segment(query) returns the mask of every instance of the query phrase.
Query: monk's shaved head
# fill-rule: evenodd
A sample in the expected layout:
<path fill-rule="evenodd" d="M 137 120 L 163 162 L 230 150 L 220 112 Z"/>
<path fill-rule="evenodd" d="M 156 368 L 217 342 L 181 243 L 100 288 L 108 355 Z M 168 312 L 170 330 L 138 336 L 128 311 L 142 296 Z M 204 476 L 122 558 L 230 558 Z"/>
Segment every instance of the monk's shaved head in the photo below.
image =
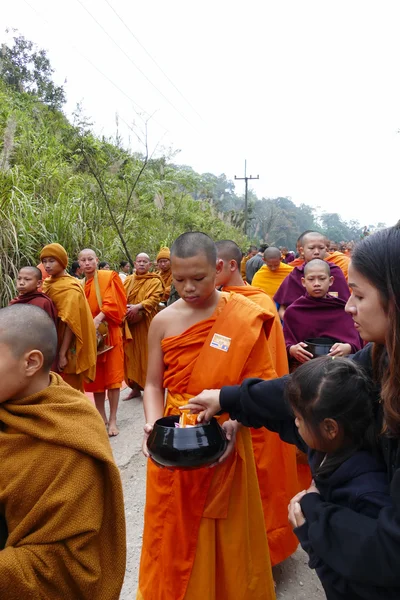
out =
<path fill-rule="evenodd" d="M 37 350 L 42 353 L 44 361 L 43 370 L 49 371 L 56 355 L 57 349 L 57 334 L 55 326 L 52 320 L 45 311 L 36 306 L 27 304 L 16 304 L 5 308 L 0 309 L 0 344 L 6 345 L 17 359 L 22 358 L 24 354 L 33 350 Z"/>
<path fill-rule="evenodd" d="M 281 252 L 278 248 L 274 247 L 268 247 L 264 252 L 264 260 L 273 259 L 281 259 Z"/>
<path fill-rule="evenodd" d="M 148 254 L 144 253 L 140 253 L 136 255 L 136 259 L 134 260 L 138 260 L 140 258 L 145 258 L 150 261 L 150 258 Z"/>
<path fill-rule="evenodd" d="M 195 257 L 200 254 L 203 254 L 211 265 L 215 267 L 217 259 L 217 250 L 214 242 L 207 234 L 200 232 L 188 232 L 179 236 L 172 245 L 171 252 L 171 259 L 175 256 L 182 259 Z"/>
<path fill-rule="evenodd" d="M 319 232 L 315 231 L 308 231 L 303 234 L 301 239 L 300 246 L 302 247 L 311 240 L 314 239 L 322 239 L 326 245 L 328 245 L 328 241 L 325 235 Z"/>
<path fill-rule="evenodd" d="M 324 270 L 329 277 L 331 273 L 329 263 L 323 260 L 319 259 L 314 259 L 305 264 L 304 269 L 304 274 L 305 276 L 312 270 L 317 267 Z"/>
<path fill-rule="evenodd" d="M 222 260 L 227 261 L 235 260 L 239 268 L 242 258 L 242 253 L 238 245 L 234 241 L 230 240 L 220 240 L 215 243 L 217 250 L 217 254 L 218 258 Z"/>
<path fill-rule="evenodd" d="M 27 267 L 22 267 L 19 271 L 20 274 L 23 271 L 29 271 L 33 277 L 35 277 L 38 281 L 41 280 L 42 280 L 42 273 L 39 268 L 38 268 L 34 266 L 25 266 Z"/>
<path fill-rule="evenodd" d="M 81 250 L 78 256 L 78 259 L 81 255 L 86 254 L 92 254 L 96 259 L 97 257 L 96 253 L 93 249 L 87 248 L 82 250 Z"/>

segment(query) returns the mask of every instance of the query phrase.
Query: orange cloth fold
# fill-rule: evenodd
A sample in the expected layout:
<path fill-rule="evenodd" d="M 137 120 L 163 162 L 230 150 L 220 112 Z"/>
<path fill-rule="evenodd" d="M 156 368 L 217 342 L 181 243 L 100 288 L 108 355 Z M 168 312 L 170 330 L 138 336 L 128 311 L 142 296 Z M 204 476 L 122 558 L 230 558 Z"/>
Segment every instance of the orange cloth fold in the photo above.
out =
<path fill-rule="evenodd" d="M 171 290 L 172 280 L 172 273 L 171 268 L 170 270 L 166 272 L 158 271 L 157 273 L 162 280 L 164 287 L 164 292 L 161 301 L 166 303 L 169 298 Z"/>
<path fill-rule="evenodd" d="M 164 292 L 164 285 L 159 275 L 155 273 L 149 273 L 142 275 L 132 275 L 126 278 L 124 284 L 128 304 L 142 304 L 143 310 L 143 318 L 136 323 L 129 323 L 125 318 L 124 325 L 124 360 L 125 382 L 136 382 L 140 387 L 144 388 L 146 379 L 148 360 L 148 344 L 147 340 L 148 332 L 152 320 L 158 311 L 158 307 Z"/>
<path fill-rule="evenodd" d="M 266 265 L 262 266 L 255 274 L 252 281 L 252 286 L 262 289 L 266 293 L 272 298 L 285 278 L 289 275 L 293 268 L 291 265 L 287 265 L 281 262 L 279 266 L 275 271 L 271 271 Z"/>
<path fill-rule="evenodd" d="M 104 423 L 94 407 L 85 396 L 64 383 L 59 375 L 50 373 L 50 386 L 29 397 L 0 403 L 0 420 L 2 424 L 0 449 L 1 473 L 1 502 L 8 528 L 8 537 L 5 549 L 0 552 L 0 597 L 4 600 L 19 600 L 33 598 L 100 600 L 115 600 L 119 598 L 125 572 L 126 546 L 122 488 L 119 471 L 114 461 Z"/>
<path fill-rule="evenodd" d="M 103 391 L 107 389 L 120 388 L 124 377 L 123 364 L 124 359 L 123 355 L 122 328 L 123 319 L 126 313 L 126 296 L 123 284 L 117 272 L 101 270 L 97 272 L 102 304 L 100 308 L 97 300 L 94 277 L 84 281 L 84 290 L 93 318 L 100 312 L 104 312 L 108 326 L 108 344 L 114 348 L 97 357 L 96 378 L 93 383 L 85 385 L 85 390 L 94 393 Z"/>
<path fill-rule="evenodd" d="M 273 566 L 283 561 L 295 551 L 298 545 L 298 541 L 288 522 L 287 513 L 287 506 L 292 498 L 300 489 L 298 481 L 295 447 L 282 441 L 277 433 L 271 432 L 264 428 L 251 429 L 253 447 L 262 502 L 271 562 Z M 288 373 L 288 362 L 285 342 L 279 316 L 274 302 L 268 294 L 252 285 L 227 286 L 222 289 L 227 292 L 233 292 L 243 295 L 274 316 L 274 320 L 268 339 L 268 343 L 275 371 L 280 378 Z"/>
<path fill-rule="evenodd" d="M 261 503 L 249 430 L 243 428 L 238 432 L 235 450 L 225 462 L 217 467 L 192 470 L 174 470 L 160 469 L 149 460 L 148 464 L 145 521 L 137 600 L 234 600 L 238 599 L 267 600 L 275 598 Z M 162 341 L 165 368 L 164 387 L 169 390 L 164 414 L 177 414 L 181 405 L 204 389 L 239 383 L 246 377 L 257 376 L 267 378 L 276 377 L 265 334 L 272 325 L 273 317 L 250 301 L 236 294 L 221 293 L 219 304 L 210 318 L 199 322 L 178 336 L 166 338 Z M 229 347 L 226 352 L 210 344 L 222 335 Z"/>
<path fill-rule="evenodd" d="M 96 333 L 89 306 L 87 302 L 83 288 L 76 278 L 67 274 L 56 278 L 52 277 L 46 279 L 43 284 L 43 290 L 51 299 L 57 308 L 58 316 L 58 324 L 57 331 L 60 348 L 67 326 L 72 330 L 74 337 L 67 355 L 68 362 L 63 372 L 66 374 L 81 375 L 81 379 L 88 381 L 93 381 L 96 374 L 96 360 L 97 354 Z"/>

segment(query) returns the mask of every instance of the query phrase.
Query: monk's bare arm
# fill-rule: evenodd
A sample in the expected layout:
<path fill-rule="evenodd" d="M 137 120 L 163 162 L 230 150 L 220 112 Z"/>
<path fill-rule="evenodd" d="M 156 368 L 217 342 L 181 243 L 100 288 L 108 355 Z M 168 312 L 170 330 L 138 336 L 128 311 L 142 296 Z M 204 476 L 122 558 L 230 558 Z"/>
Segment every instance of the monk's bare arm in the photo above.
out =
<path fill-rule="evenodd" d="M 164 408 L 164 396 L 163 381 L 164 369 L 163 354 L 161 346 L 161 342 L 164 336 L 164 319 L 159 314 L 153 320 L 150 326 L 148 336 L 148 367 L 144 392 L 144 407 L 146 423 L 153 425 L 155 421 L 163 416 Z"/>
<path fill-rule="evenodd" d="M 281 320 L 283 320 L 285 311 L 287 307 L 284 305 L 280 305 L 279 310 L 278 308 L 278 313 Z"/>
<path fill-rule="evenodd" d="M 66 366 L 68 361 L 67 358 L 67 352 L 71 345 L 72 341 L 74 337 L 74 333 L 73 332 L 68 325 L 66 325 L 64 334 L 59 353 L 58 367 L 61 372 Z"/>

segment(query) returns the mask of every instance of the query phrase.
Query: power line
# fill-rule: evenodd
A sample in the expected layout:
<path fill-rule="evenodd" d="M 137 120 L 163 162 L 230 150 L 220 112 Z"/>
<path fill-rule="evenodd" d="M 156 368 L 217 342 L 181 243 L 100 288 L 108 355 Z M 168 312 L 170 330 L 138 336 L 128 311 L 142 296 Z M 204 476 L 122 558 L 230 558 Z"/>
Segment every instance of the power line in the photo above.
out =
<path fill-rule="evenodd" d="M 150 118 L 154 118 L 151 114 L 143 108 L 134 100 L 119 86 L 94 63 L 83 53 L 73 44 L 69 44 L 71 48 L 72 48 L 83 58 L 101 75 L 123 95 L 132 103 L 132 105 L 137 107 L 142 113 L 146 114 Z M 51 23 L 34 7 L 27 0 L 23 0 L 28 7 L 34 12 L 49 26 L 51 26 Z M 168 133 L 168 129 L 161 123 L 155 119 L 153 119 L 155 123 L 162 127 Z"/>
<path fill-rule="evenodd" d="M 193 127 L 192 123 L 188 120 L 185 116 L 168 98 L 149 78 L 136 64 L 132 59 L 118 43 L 113 38 L 108 32 L 80 0 L 76 0 L 81 6 L 102 30 L 112 42 L 126 57 L 131 63 L 141 74 L 157 91 L 187 123 Z"/>
<path fill-rule="evenodd" d="M 245 162 L 244 177 L 237 177 L 235 174 L 234 179 L 237 180 L 244 180 L 245 182 L 245 213 L 244 232 L 246 236 L 247 234 L 248 216 L 248 180 L 259 179 L 259 175 L 258 174 L 255 178 L 251 175 L 247 177 L 247 160 L 245 160 Z"/>
<path fill-rule="evenodd" d="M 104 0 L 106 3 L 114 13 L 131 35 L 152 61 L 163 74 L 169 82 L 185 101 L 198 116 L 199 118 L 203 120 L 201 115 L 179 89 L 165 72 L 163 69 L 136 36 L 108 0 Z"/>

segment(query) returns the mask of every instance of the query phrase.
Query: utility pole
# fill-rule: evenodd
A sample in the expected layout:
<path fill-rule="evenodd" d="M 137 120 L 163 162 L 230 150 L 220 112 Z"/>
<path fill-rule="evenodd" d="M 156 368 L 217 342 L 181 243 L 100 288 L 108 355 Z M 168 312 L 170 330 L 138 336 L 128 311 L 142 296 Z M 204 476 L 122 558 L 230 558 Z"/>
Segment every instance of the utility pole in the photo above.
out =
<path fill-rule="evenodd" d="M 258 174 L 255 178 L 251 175 L 247 177 L 247 160 L 245 160 L 245 162 L 244 177 L 237 177 L 235 174 L 234 179 L 237 180 L 244 180 L 245 182 L 245 211 L 244 232 L 246 236 L 247 234 L 248 218 L 248 180 L 255 180 L 259 179 L 259 175 Z"/>

